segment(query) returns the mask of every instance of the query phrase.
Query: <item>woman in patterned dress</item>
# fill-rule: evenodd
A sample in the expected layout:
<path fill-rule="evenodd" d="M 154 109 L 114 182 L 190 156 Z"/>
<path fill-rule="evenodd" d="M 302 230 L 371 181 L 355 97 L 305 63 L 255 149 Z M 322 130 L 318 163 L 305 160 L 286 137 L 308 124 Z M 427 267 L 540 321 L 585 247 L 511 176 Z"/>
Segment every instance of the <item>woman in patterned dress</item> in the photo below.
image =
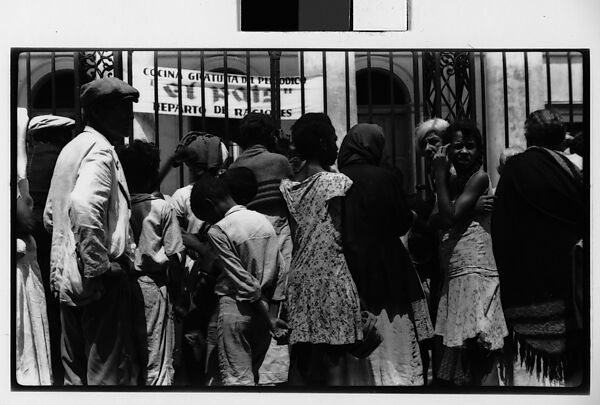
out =
<path fill-rule="evenodd" d="M 490 192 L 489 176 L 482 169 L 482 138 L 476 126 L 469 122 L 456 122 L 446 129 L 443 135 L 444 146 L 436 153 L 433 163 L 438 211 L 436 215 L 442 228 L 441 247 L 441 262 L 445 275 L 444 283 L 438 307 L 435 331 L 443 340 L 440 363 L 436 370 L 436 378 L 458 385 L 498 385 L 497 364 L 497 353 L 503 346 L 503 339 L 508 333 L 500 301 L 499 277 L 492 250 L 490 230 L 490 215 L 480 213 L 474 208 L 480 196 Z M 457 173 L 455 181 L 450 181 L 449 168 L 451 162 Z"/>
<path fill-rule="evenodd" d="M 352 185 L 352 181 L 345 175 L 327 171 L 337 158 L 336 134 L 329 117 L 321 113 L 307 113 L 292 126 L 292 135 L 296 150 L 304 164 L 293 180 L 284 179 L 279 186 L 289 210 L 294 248 L 288 283 L 288 316 L 291 332 L 289 341 L 291 346 L 289 380 L 290 385 L 341 385 L 366 384 L 361 380 L 352 380 L 364 372 L 350 372 L 349 368 L 366 363 L 352 358 L 348 351 L 350 345 L 362 339 L 361 318 L 358 294 L 343 254 L 340 228 L 341 220 L 341 198 Z"/>

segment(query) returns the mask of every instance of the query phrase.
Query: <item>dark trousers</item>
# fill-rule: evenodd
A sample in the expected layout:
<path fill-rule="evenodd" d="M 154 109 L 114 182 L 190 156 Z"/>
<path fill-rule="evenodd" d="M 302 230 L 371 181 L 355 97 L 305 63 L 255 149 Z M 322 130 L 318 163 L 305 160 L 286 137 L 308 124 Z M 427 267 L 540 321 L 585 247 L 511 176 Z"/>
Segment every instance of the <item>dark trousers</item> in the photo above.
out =
<path fill-rule="evenodd" d="M 74 307 L 61 304 L 60 309 L 62 328 L 61 355 L 65 373 L 64 381 L 65 385 L 137 385 L 140 372 L 140 368 L 135 347 L 132 325 L 132 302 L 130 282 L 126 276 L 104 277 L 105 292 L 100 299 L 84 306 Z"/>

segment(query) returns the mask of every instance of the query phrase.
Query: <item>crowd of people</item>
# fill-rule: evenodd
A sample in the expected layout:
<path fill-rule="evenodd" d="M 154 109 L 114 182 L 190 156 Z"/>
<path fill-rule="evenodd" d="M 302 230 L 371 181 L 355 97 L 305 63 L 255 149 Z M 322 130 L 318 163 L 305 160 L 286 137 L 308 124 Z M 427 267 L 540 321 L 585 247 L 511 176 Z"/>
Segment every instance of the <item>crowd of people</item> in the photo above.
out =
<path fill-rule="evenodd" d="M 17 239 L 16 378 L 20 385 L 246 386 L 250 385 L 325 386 L 578 386 L 585 363 L 584 257 L 582 253 L 587 218 L 580 135 L 568 141 L 559 114 L 549 109 L 530 113 L 523 128 L 528 149 L 510 147 L 500 155 L 498 186 L 494 189 L 483 164 L 484 142 L 475 123 L 432 118 L 417 126 L 415 143 L 425 162 L 426 181 L 421 194 L 406 196 L 402 172 L 388 163 L 383 128 L 373 124 L 357 124 L 349 130 L 340 145 L 330 118 L 324 113 L 306 113 L 293 124 L 290 137 L 284 137 L 267 114 L 248 113 L 234 139 L 242 151 L 234 161 L 218 135 L 191 131 L 161 166 L 158 146 L 142 140 L 125 141 L 131 131 L 138 90 L 116 78 L 102 78 L 82 86 L 80 98 L 85 127 L 73 138 L 74 120 L 49 114 L 32 118 L 27 125 L 27 175 L 17 180 L 15 235 Z M 160 193 L 160 184 L 172 168 L 184 164 L 192 182 L 169 196 Z"/>

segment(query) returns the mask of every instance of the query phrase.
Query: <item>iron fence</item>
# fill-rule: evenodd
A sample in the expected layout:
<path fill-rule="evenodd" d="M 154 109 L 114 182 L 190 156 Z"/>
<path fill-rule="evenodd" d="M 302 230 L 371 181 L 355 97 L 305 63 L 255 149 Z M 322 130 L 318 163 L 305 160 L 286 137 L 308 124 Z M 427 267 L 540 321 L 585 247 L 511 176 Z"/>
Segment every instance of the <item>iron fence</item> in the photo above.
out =
<path fill-rule="evenodd" d="M 493 159 L 499 148 L 523 141 L 520 132 L 525 117 L 535 108 L 552 107 L 563 113 L 567 129 L 573 134 L 581 131 L 587 140 L 589 127 L 588 90 L 584 85 L 589 69 L 588 53 L 584 50 L 513 51 L 433 50 L 223 50 L 207 49 L 185 50 L 103 50 L 32 50 L 17 53 L 18 63 L 17 87 L 19 105 L 27 107 L 30 117 L 48 113 L 72 116 L 80 129 L 83 120 L 79 103 L 81 85 L 97 77 L 116 76 L 136 87 L 135 76 L 139 57 L 149 64 L 153 86 L 145 96 L 153 99 L 151 112 L 135 113 L 150 115 L 152 139 L 166 156 L 187 130 L 195 129 L 213 132 L 221 137 L 233 153 L 235 136 L 240 116 L 231 116 L 230 103 L 245 102 L 246 111 L 252 111 L 257 102 L 254 76 L 269 77 L 270 83 L 263 101 L 269 99 L 271 114 L 279 127 L 287 131 L 294 120 L 287 116 L 287 110 L 294 110 L 292 118 L 318 107 L 331 116 L 339 132 L 347 131 L 357 122 L 379 123 L 386 132 L 388 153 L 392 163 L 404 172 L 408 193 L 418 191 L 424 182 L 423 163 L 414 146 L 414 128 L 422 121 L 436 116 L 450 120 L 468 119 L 476 122 L 484 137 L 486 157 Z M 207 72 L 222 75 L 222 87 L 214 94 L 223 95 L 222 113 L 217 119 L 207 113 Z M 285 77 L 299 77 L 298 104 L 290 107 L 283 98 L 288 90 L 280 87 Z M 160 97 L 165 85 L 176 97 L 175 114 L 165 114 Z M 185 106 L 188 95 L 196 95 L 199 89 L 200 105 L 193 111 Z M 183 84 L 183 71 L 191 70 L 199 72 L 199 81 Z M 187 179 L 182 167 L 172 180 L 172 187 L 183 186 Z M 177 80 L 165 81 L 160 69 L 171 69 Z M 230 83 L 233 76 L 245 78 L 243 85 Z M 494 162 L 487 162 L 488 172 L 495 167 Z M 311 80 L 316 78 L 320 85 L 316 87 Z"/>

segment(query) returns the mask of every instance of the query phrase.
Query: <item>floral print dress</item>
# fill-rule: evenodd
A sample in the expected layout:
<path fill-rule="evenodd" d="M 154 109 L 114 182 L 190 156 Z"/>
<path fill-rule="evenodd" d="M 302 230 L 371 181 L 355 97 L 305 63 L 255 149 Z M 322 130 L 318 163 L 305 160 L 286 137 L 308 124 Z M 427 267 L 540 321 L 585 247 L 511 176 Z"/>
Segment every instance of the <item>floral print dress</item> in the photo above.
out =
<path fill-rule="evenodd" d="M 292 218 L 292 234 L 294 249 L 288 280 L 288 300 L 289 322 L 291 329 L 290 344 L 303 342 L 315 344 L 321 343 L 335 345 L 351 344 L 362 338 L 361 319 L 358 293 L 344 257 L 340 230 L 341 220 L 341 201 L 334 197 L 343 197 L 353 182 L 346 176 L 339 173 L 320 172 L 311 176 L 302 182 L 296 182 L 286 179 L 282 180 L 280 188 Z"/>

